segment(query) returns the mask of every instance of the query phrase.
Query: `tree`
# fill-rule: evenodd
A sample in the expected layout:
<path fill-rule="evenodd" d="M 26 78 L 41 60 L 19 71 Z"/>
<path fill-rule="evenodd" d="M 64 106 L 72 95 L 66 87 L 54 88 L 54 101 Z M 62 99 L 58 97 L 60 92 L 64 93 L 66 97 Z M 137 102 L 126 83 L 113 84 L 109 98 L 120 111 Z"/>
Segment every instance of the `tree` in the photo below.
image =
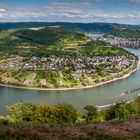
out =
<path fill-rule="evenodd" d="M 98 112 L 96 108 L 95 107 L 91 105 L 88 105 L 83 108 L 87 111 L 87 112 L 85 116 L 83 117 L 87 120 L 85 121 L 89 123 L 90 122 L 92 122 L 96 120 L 98 116 Z"/>
<path fill-rule="evenodd" d="M 16 104 L 10 107 L 8 107 L 9 114 L 8 117 L 10 121 L 17 123 L 19 123 L 32 122 L 32 117 L 33 119 L 34 112 L 36 108 L 36 106 L 34 105 L 32 105 L 28 103 L 16 103 Z"/>
<path fill-rule="evenodd" d="M 137 115 L 138 111 L 137 105 L 134 103 L 130 103 L 128 104 L 124 107 L 128 110 L 129 114 L 129 118 L 130 117 Z"/>
<path fill-rule="evenodd" d="M 37 124 L 41 124 L 45 125 L 46 124 L 57 124 L 58 122 L 58 116 L 57 118 L 59 110 L 58 109 L 56 106 L 42 105 L 37 105 L 37 108 L 34 114 L 33 119 L 33 123 Z"/>
<path fill-rule="evenodd" d="M 26 103 L 18 103 L 10 107 L 8 107 L 9 113 L 8 118 L 11 122 L 18 123 L 23 124 L 21 123 L 39 124 L 45 125 L 46 124 L 56 124 L 75 123 L 78 117 L 78 113 L 77 111 L 72 105 L 68 104 L 50 105 L 33 105 Z"/>
<path fill-rule="evenodd" d="M 105 116 L 106 120 L 120 120 L 126 118 L 130 117 L 129 116 L 129 111 L 124 107 L 126 106 L 121 104 L 117 104 L 113 106 L 105 112 Z"/>
<path fill-rule="evenodd" d="M 77 111 L 72 105 L 68 104 L 61 104 L 57 105 L 57 106 L 59 110 L 59 114 L 58 117 L 59 123 L 63 124 L 64 123 L 73 123 L 71 124 L 75 123 L 78 117 L 78 112 Z"/>

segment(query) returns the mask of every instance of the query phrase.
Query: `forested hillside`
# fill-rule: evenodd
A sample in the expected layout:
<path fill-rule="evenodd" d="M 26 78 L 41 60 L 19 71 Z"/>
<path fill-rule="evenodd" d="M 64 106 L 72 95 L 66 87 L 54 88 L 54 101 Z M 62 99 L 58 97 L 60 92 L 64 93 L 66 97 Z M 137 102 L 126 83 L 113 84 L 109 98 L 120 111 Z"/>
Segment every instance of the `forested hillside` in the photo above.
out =
<path fill-rule="evenodd" d="M 125 28 L 123 29 L 117 29 L 112 31 L 111 34 L 115 36 L 120 37 L 127 39 L 140 39 L 140 29 L 134 28 L 127 28 L 129 29 Z"/>
<path fill-rule="evenodd" d="M 112 23 L 102 23 L 98 22 L 92 23 L 77 23 L 61 22 L 18 22 L 20 23 L 16 22 L 18 23 L 0 23 L 0 30 L 16 29 L 27 28 L 39 27 L 56 26 L 61 26 L 63 28 L 69 29 L 73 31 L 84 32 L 97 32 L 106 33 L 110 32 L 115 29 L 128 28 L 140 28 L 139 26 L 133 25 L 118 24 Z"/>

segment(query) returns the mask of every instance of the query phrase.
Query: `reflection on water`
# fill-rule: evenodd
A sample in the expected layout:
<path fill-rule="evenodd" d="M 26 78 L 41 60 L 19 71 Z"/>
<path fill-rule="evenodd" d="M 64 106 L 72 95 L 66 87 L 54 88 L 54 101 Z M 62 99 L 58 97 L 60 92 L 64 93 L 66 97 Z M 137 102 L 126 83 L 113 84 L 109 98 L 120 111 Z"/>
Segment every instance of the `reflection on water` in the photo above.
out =
<path fill-rule="evenodd" d="M 50 104 L 65 103 L 70 103 L 74 105 L 81 110 L 84 106 L 88 104 L 93 105 L 101 105 L 108 104 L 123 100 L 123 99 L 128 100 L 130 100 L 134 98 L 139 93 L 140 93 L 139 91 L 132 93 L 134 94 L 124 95 L 123 93 L 128 90 L 140 86 L 140 69 L 139 69 L 129 77 L 125 79 L 117 81 L 104 85 L 95 88 L 78 90 L 64 91 L 35 91 L 31 90 L 17 89 L 4 87 L 0 87 L 0 114 L 5 114 L 6 112 L 5 106 L 13 104 L 19 101 L 21 102 L 40 103 Z M 127 49 L 130 51 L 136 54 L 136 55 L 140 55 L 140 50 Z"/>

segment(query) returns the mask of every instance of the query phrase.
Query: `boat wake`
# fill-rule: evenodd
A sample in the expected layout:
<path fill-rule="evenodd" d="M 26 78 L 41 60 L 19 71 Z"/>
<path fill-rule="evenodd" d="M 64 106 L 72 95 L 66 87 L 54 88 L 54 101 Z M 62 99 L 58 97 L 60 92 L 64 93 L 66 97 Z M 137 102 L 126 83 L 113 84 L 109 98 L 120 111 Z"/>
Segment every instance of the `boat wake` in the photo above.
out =
<path fill-rule="evenodd" d="M 121 97 L 125 95 L 125 93 L 122 93 L 122 94 L 112 97 L 111 98 L 111 99 Z"/>

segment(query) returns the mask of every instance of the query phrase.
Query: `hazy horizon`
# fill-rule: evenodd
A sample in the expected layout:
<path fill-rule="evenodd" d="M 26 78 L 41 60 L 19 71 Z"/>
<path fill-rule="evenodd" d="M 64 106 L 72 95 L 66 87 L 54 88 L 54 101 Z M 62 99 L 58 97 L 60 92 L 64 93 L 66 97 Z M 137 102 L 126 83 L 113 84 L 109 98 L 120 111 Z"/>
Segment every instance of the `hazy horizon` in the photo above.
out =
<path fill-rule="evenodd" d="M 123 23 L 111 22 L 101 22 L 103 21 L 99 22 L 101 21 L 97 22 L 74 22 L 60 21 L 2 21 L 4 22 L 0 21 L 0 25 L 2 23 L 69 23 L 82 24 L 90 24 L 97 23 L 110 24 L 120 24 L 124 25 L 122 24 L 127 25 L 135 25 L 133 26 L 137 25 L 135 26 L 139 25 L 140 25 L 140 24 L 133 24 L 129 23 L 131 24 L 127 23 Z"/>

